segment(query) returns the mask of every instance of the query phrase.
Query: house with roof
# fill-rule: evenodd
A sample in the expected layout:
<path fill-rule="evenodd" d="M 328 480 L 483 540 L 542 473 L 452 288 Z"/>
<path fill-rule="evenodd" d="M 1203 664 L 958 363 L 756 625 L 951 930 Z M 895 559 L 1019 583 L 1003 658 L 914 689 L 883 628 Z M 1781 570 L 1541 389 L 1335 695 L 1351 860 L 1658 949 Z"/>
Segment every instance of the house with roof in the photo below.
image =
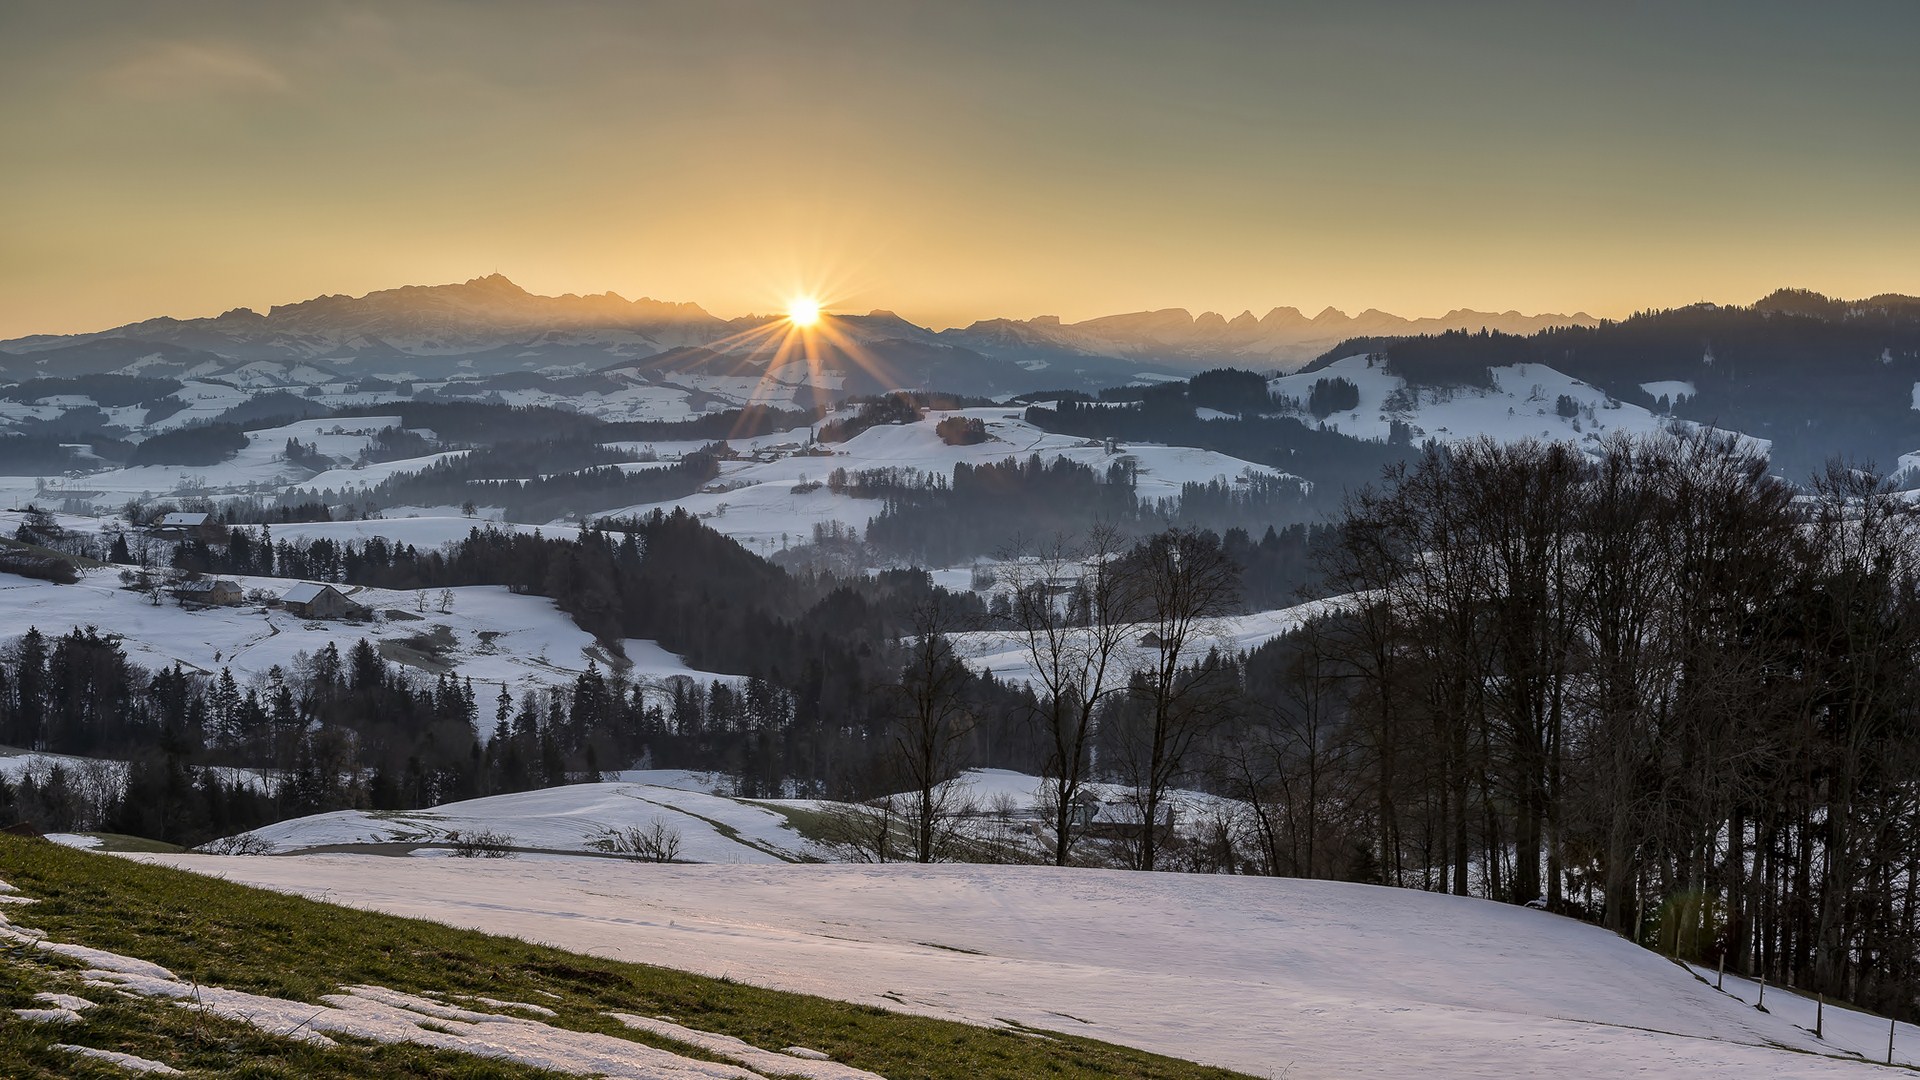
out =
<path fill-rule="evenodd" d="M 220 539 L 221 527 L 208 513 L 173 512 L 164 515 L 150 526 L 149 531 L 156 538 L 182 541 L 191 540 L 214 541 Z"/>
<path fill-rule="evenodd" d="M 302 582 L 291 587 L 276 601 L 280 607 L 297 617 L 311 619 L 358 619 L 367 617 L 368 609 L 350 598 L 332 585 Z"/>
<path fill-rule="evenodd" d="M 202 578 L 178 583 L 169 590 L 180 603 L 207 606 L 232 606 L 240 604 L 243 599 L 243 591 L 237 582 L 225 579 Z"/>

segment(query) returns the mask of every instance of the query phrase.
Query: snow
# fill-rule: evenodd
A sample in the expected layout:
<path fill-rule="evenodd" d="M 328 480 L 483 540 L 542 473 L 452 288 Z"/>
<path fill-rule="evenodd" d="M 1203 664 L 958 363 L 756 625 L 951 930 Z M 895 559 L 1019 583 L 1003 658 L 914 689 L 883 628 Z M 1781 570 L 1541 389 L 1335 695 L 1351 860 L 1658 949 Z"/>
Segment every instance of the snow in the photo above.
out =
<path fill-rule="evenodd" d="M 621 517 L 680 506 L 704 519 L 704 523 L 764 555 L 789 543 L 807 542 L 815 525 L 838 522 L 863 534 L 868 520 L 880 512 L 880 501 L 836 495 L 825 489 L 796 493 L 793 488 L 804 481 L 824 481 L 836 469 L 909 468 L 950 478 L 956 465 L 993 463 L 1037 454 L 1049 462 L 1062 457 L 1102 470 L 1125 457 L 1137 464 L 1136 491 L 1143 498 L 1177 498 L 1185 482 L 1234 481 L 1247 474 L 1286 476 L 1283 472 L 1212 451 L 1151 444 L 1126 444 L 1110 455 L 1101 442 L 1046 432 L 1024 421 L 1024 411 L 985 407 L 950 411 L 930 411 L 919 422 L 871 427 L 843 443 L 825 445 L 825 456 L 792 454 L 769 462 L 742 460 L 723 462 L 719 478 L 700 492 L 684 498 L 612 510 L 601 516 Z M 934 431 L 940 420 L 955 416 L 982 420 L 989 437 L 985 443 L 949 447 Z M 695 445 L 655 445 L 661 456 L 692 450 Z M 778 437 L 799 446 L 795 432 Z M 752 439 L 735 446 L 744 452 Z"/>
<path fill-rule="evenodd" d="M 1349 602 L 1346 598 L 1329 598 L 1295 606 L 1213 619 L 1201 629 L 1195 649 L 1200 653 L 1212 646 L 1231 653 L 1253 649 Z M 1034 682 L 1038 676 L 1024 639 L 1013 630 L 987 630 L 956 633 L 951 639 L 958 655 L 974 668 L 992 673 L 996 677 L 1009 683 Z M 1119 652 L 1116 670 L 1124 671 L 1147 663 L 1156 650 L 1139 643 L 1152 626 L 1143 623 L 1128 631 Z"/>
<path fill-rule="evenodd" d="M 337 845 L 444 843 L 448 832 L 505 834 L 516 848 L 579 853 L 599 852 L 594 842 L 614 830 L 645 827 L 659 821 L 680 834 L 681 845 L 677 858 L 688 862 L 770 864 L 820 857 L 809 842 L 791 829 L 783 815 L 753 803 L 696 790 L 627 782 L 573 785 L 492 796 L 415 811 L 389 812 L 347 810 L 299 818 L 264 826 L 250 834 L 269 843 L 275 852 L 287 853 Z"/>
<path fill-rule="evenodd" d="M 85 1058 L 104 1062 L 130 1072 L 159 1075 L 182 1075 L 180 1071 L 164 1064 L 131 1054 L 69 1044 L 53 1044 L 51 1048 Z"/>
<path fill-rule="evenodd" d="M 333 586 L 308 582 L 300 582 L 287 587 L 279 599 L 284 603 L 308 604 L 312 602 Z"/>
<path fill-rule="evenodd" d="M 1829 1077 L 1878 1075 L 1833 1040 L 1821 1043 L 1778 1014 L 1764 1014 L 1695 980 L 1687 971 L 1600 928 L 1541 912 L 1474 899 L 1330 882 L 1026 867 L 884 865 L 662 866 L 603 860 L 542 861 L 370 860 L 366 855 L 294 857 L 131 856 L 360 907 L 514 935 L 596 955 L 652 963 L 886 1008 L 987 1024 L 1013 1023 L 1092 1037 L 1263 1075 L 1316 1078 L 1579 1076 Z M 1900 1061 L 1920 1063 L 1920 1029 L 1902 1025 Z"/>
<path fill-rule="evenodd" d="M 320 454 L 350 460 L 371 444 L 373 437 L 384 427 L 402 425 L 400 416 L 366 416 L 302 421 L 281 426 L 247 431 L 248 444 L 231 457 L 214 465 L 153 465 L 110 469 L 71 478 L 49 478 L 48 496 L 56 501 L 70 494 L 89 500 L 95 507 L 116 507 L 130 499 L 142 499 L 176 493 L 240 494 L 278 491 L 291 487 L 348 487 L 348 477 L 375 484 L 386 473 L 403 468 L 418 469 L 423 458 L 409 463 L 394 462 L 361 470 L 334 470 L 309 480 L 300 480 L 307 472 L 283 458 L 288 439 L 314 445 Z M 37 494 L 29 478 L 8 478 L 20 501 L 27 501 Z M 231 391 L 237 396 L 221 405 L 222 410 L 249 397 L 244 391 Z M 336 473 L 345 474 L 331 483 L 317 481 Z"/>
<path fill-rule="evenodd" d="M 43 1023 L 79 1023 L 84 1019 L 80 1014 L 95 1007 L 96 1003 L 87 999 L 65 994 L 49 993 L 35 993 L 32 1000 L 42 1008 L 16 1008 L 11 1010 L 14 1015 L 23 1021 Z"/>
<path fill-rule="evenodd" d="M 100 849 L 103 845 L 103 841 L 97 837 L 83 834 L 65 833 L 52 833 L 45 834 L 44 839 L 59 845 L 85 850 Z"/>
<path fill-rule="evenodd" d="M 801 1055 L 763 1050 L 734 1037 L 697 1031 L 665 1020 L 611 1012 L 611 1017 L 630 1028 L 692 1046 L 766 1074 L 795 1077 L 805 1080 L 886 1080 L 878 1074 L 818 1059 L 825 1056 Z"/>
<path fill-rule="evenodd" d="M 323 491 L 329 489 L 340 491 L 372 488 L 401 473 L 418 472 L 442 461 L 465 456 L 470 451 L 456 450 L 420 456 L 326 470 L 288 486 L 303 490 Z"/>
<path fill-rule="evenodd" d="M 1675 403 L 1697 396 L 1697 391 L 1692 381 L 1674 380 L 1663 380 L 1639 384 L 1641 389 L 1650 396 L 1656 399 L 1665 396 Z"/>
<path fill-rule="evenodd" d="M 1505 443 L 1528 438 L 1570 441 L 1590 449 L 1614 431 L 1640 436 L 1660 432 L 1675 422 L 1639 406 L 1613 399 L 1604 391 L 1542 364 L 1522 364 L 1490 368 L 1495 388 L 1461 387 L 1409 387 L 1404 379 L 1387 372 L 1384 365 L 1363 354 L 1343 358 L 1321 370 L 1277 378 L 1268 383 L 1272 392 L 1306 402 L 1315 383 L 1338 376 L 1356 384 L 1359 392 L 1359 407 L 1325 417 L 1325 426 L 1353 437 L 1385 442 L 1395 421 L 1409 424 L 1416 444 L 1430 438 L 1452 443 L 1484 435 Z M 1573 418 L 1557 415 L 1559 397 L 1570 397 L 1580 409 Z M 1771 446 L 1768 441 L 1744 437 L 1761 452 Z M 1677 381 L 1646 386 L 1690 386 Z"/>
<path fill-rule="evenodd" d="M 491 697 L 484 687 L 505 685 L 512 695 L 541 686 L 567 686 L 594 661 L 611 675 L 616 666 L 600 645 L 547 599 L 495 586 L 454 587 L 449 611 L 439 611 L 440 590 L 430 592 L 423 612 L 416 592 L 337 586 L 355 602 L 380 613 L 400 611 L 403 618 L 382 616 L 368 622 L 306 621 L 281 610 L 254 606 L 188 609 L 166 601 L 159 605 L 120 587 L 117 567 L 86 571 L 77 584 L 63 585 L 0 574 L 0 625 L 12 636 L 34 625 L 49 636 L 87 625 L 119 635 L 131 661 L 152 670 L 175 664 L 212 675 L 229 666 L 243 685 L 277 666 L 290 672 L 299 653 L 314 654 L 331 642 L 344 649 L 359 637 L 404 647 L 410 639 L 444 630 L 452 646 L 432 654 L 398 653 L 432 676 L 441 670 L 475 681 L 477 696 Z M 738 677 L 695 670 L 651 640 L 629 639 L 622 644 L 631 665 L 623 670 L 628 679 L 654 687 L 681 676 L 703 684 Z M 244 590 L 264 589 L 278 595 L 294 583 L 286 578 L 234 577 Z"/>
<path fill-rule="evenodd" d="M 0 916 L 0 939 L 28 949 L 54 952 L 91 966 L 80 976 L 87 984 L 132 995 L 172 1001 L 180 1007 L 253 1025 L 267 1033 L 319 1046 L 337 1045 L 334 1035 L 385 1043 L 409 1043 L 579 1075 L 632 1080 L 766 1080 L 767 1074 L 736 1066 L 699 1060 L 615 1036 L 556 1027 L 534 1019 L 466 1009 L 378 986 L 351 986 L 321 997 L 319 1005 L 185 981 L 157 964 L 107 951 L 47 941 L 41 932 L 17 926 Z M 804 1075 L 822 1080 L 866 1080 L 873 1075 L 827 1063 L 797 1061 L 720 1035 L 680 1028 L 686 1044 L 707 1047 L 720 1056 L 783 1066 L 776 1075 Z M 72 1023 L 82 1018 L 71 1004 L 85 999 L 58 999 L 47 1009 L 15 1009 L 16 1016 L 29 1021 Z M 174 1073 L 159 1063 L 111 1051 L 94 1051 L 62 1044 L 60 1048 L 141 1071 Z"/>
<path fill-rule="evenodd" d="M 125 761 L 21 750 L 0 745 L 0 778 L 17 785 L 24 777 L 31 776 L 43 784 L 56 766 L 65 772 L 68 783 L 118 789 L 124 785 L 128 765 Z M 218 766 L 191 766 L 195 772 L 211 771 L 227 786 L 237 785 L 261 792 L 272 792 L 277 779 L 271 770 Z M 99 838 L 82 834 L 54 833 L 44 837 L 51 841 L 81 848 L 98 848 L 101 844 Z"/>

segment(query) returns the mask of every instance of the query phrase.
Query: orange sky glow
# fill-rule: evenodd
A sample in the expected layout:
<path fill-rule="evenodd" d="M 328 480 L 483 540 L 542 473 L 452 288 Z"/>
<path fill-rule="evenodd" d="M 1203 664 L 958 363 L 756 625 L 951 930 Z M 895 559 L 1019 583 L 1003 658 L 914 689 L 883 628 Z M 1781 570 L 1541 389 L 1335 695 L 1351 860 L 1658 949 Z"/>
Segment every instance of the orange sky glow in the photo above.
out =
<path fill-rule="evenodd" d="M 21 3 L 0 12 L 0 337 L 96 329 L 165 313 L 182 317 L 501 271 L 532 292 L 605 292 L 699 303 L 718 316 L 782 312 L 796 293 L 818 294 L 839 312 L 886 308 L 936 328 L 994 316 L 1070 319 L 1160 306 L 1261 314 L 1275 305 L 1436 315 L 1454 307 L 1615 315 L 1704 299 L 1745 303 L 1783 285 L 1847 296 L 1920 291 L 1920 138 L 1915 138 L 1920 7 L 1910 3 L 1622 5 L 1241 4 L 784 2 L 495 4 L 422 1 L 408 4 Z"/>

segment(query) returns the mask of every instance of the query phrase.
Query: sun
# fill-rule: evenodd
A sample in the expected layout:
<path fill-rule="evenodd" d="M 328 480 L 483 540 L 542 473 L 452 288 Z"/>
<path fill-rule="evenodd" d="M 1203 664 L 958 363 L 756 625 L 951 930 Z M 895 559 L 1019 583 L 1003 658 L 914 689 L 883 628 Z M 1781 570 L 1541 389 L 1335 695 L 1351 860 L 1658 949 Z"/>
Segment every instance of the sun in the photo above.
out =
<path fill-rule="evenodd" d="M 815 299 L 803 296 L 794 298 L 788 303 L 787 318 L 792 325 L 803 327 L 811 326 L 817 323 L 821 316 L 820 303 Z"/>

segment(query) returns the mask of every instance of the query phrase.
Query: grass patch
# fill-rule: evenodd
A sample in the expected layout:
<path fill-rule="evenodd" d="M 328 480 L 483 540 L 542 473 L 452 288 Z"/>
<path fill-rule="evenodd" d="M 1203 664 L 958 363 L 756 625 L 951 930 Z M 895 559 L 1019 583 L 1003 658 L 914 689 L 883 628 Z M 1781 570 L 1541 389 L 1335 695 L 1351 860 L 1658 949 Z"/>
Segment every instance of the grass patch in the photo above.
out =
<path fill-rule="evenodd" d="M 434 993 L 538 1002 L 557 1011 L 550 1024 L 648 1042 L 604 1015 L 608 1011 L 670 1016 L 691 1027 L 735 1036 L 766 1049 L 803 1045 L 895 1080 L 1128 1077 L 1146 1080 L 1227 1080 L 1241 1075 L 1050 1031 L 1047 1039 L 741 985 L 663 968 L 591 958 L 513 939 L 330 905 L 180 871 L 66 848 L 33 839 L 0 835 L 0 878 L 39 902 L 6 911 L 15 922 L 45 931 L 52 940 L 102 948 L 163 964 L 186 980 L 311 1002 L 346 985 L 369 984 L 415 994 Z M 120 1076 L 113 1068 L 50 1049 L 59 1041 L 131 1053 L 214 1077 L 251 1078 L 420 1076 L 453 1078 L 548 1077 L 548 1072 L 421 1047 L 348 1044 L 331 1049 L 306 1046 L 179 1006 L 82 987 L 65 961 L 42 953 L 0 949 L 0 1008 L 28 1007 L 35 992 L 73 993 L 102 1003 L 75 1026 L 0 1023 L 0 1075 L 28 1078 Z"/>
<path fill-rule="evenodd" d="M 778 814 L 786 820 L 787 825 L 802 837 L 812 842 L 824 844 L 831 843 L 835 835 L 831 825 L 831 815 L 825 811 L 760 800 L 742 799 L 741 802 Z"/>

